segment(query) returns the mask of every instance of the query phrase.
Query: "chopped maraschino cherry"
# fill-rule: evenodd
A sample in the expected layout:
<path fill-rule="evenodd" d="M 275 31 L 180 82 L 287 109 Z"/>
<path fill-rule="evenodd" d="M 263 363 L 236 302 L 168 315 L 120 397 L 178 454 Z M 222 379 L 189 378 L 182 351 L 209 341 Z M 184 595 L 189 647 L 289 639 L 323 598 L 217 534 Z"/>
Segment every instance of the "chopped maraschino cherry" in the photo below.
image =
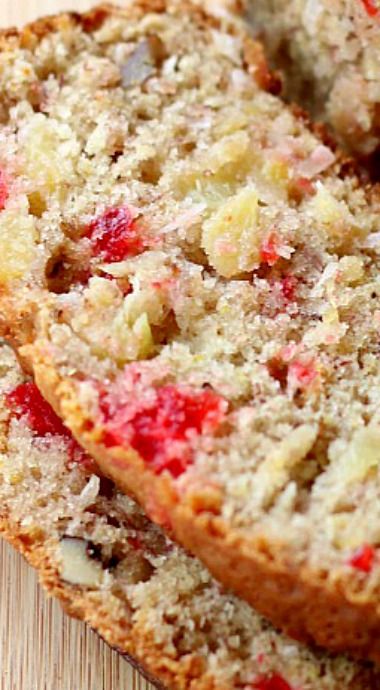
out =
<path fill-rule="evenodd" d="M 135 216 L 128 206 L 121 206 L 119 207 L 112 207 L 106 210 L 100 215 L 93 219 L 88 226 L 85 234 L 91 241 L 92 252 L 93 256 L 100 257 L 103 261 L 116 262 L 131 257 L 135 256 L 142 252 L 146 246 L 140 230 L 136 224 Z"/>
<path fill-rule="evenodd" d="M 295 360 L 289 365 L 288 374 L 288 382 L 294 385 L 296 388 L 305 389 L 313 383 L 317 376 L 317 372 L 314 360 L 304 361 Z"/>
<path fill-rule="evenodd" d="M 7 181 L 6 176 L 3 170 L 0 169 L 0 211 L 2 211 L 5 207 L 9 194 L 8 185 Z"/>
<path fill-rule="evenodd" d="M 179 477 L 193 461 L 189 441 L 191 436 L 198 435 L 205 431 L 213 431 L 222 422 L 227 405 L 222 398 L 210 390 L 200 391 L 179 388 L 173 385 L 167 385 L 152 390 L 152 395 L 139 405 L 135 406 L 135 401 L 131 401 L 131 405 L 125 404 L 112 411 L 106 401 L 102 401 L 102 410 L 105 416 L 107 430 L 104 442 L 109 446 L 126 444 L 132 446 L 158 475 L 166 470 L 175 478 Z"/>
<path fill-rule="evenodd" d="M 275 674 L 261 678 L 260 678 L 253 682 L 252 690 L 293 690 L 289 684 L 283 677 L 278 674 Z"/>
<path fill-rule="evenodd" d="M 377 5 L 375 0 L 362 0 L 362 3 L 366 11 L 369 16 L 374 17 L 380 15 L 380 9 Z"/>
<path fill-rule="evenodd" d="M 44 399 L 34 382 L 26 382 L 18 386 L 6 395 L 6 400 L 9 407 L 18 419 L 24 418 L 31 430 L 41 437 L 49 435 L 59 436 L 65 439 L 70 457 L 70 459 L 87 466 L 89 470 L 93 466 L 93 462 L 77 443 L 69 430 L 62 422 L 48 402 Z"/>
<path fill-rule="evenodd" d="M 365 544 L 358 548 L 350 559 L 349 561 L 349 565 L 356 569 L 366 573 L 369 573 L 372 569 L 374 564 L 376 553 L 375 549 L 371 545 Z"/>
<path fill-rule="evenodd" d="M 36 385 L 32 382 L 26 382 L 18 386 L 7 395 L 7 403 L 14 413 L 18 418 L 25 417 L 30 428 L 40 436 L 52 435 L 71 436 L 69 430 L 65 427 L 60 419 L 49 404 L 42 396 Z"/>
<path fill-rule="evenodd" d="M 284 277 L 281 281 L 280 285 L 282 294 L 284 298 L 287 302 L 291 302 L 295 300 L 295 295 L 298 283 L 297 278 L 291 275 L 289 275 Z"/>
<path fill-rule="evenodd" d="M 263 240 L 260 250 L 260 256 L 261 262 L 273 266 L 277 262 L 280 257 L 277 251 L 278 243 L 276 235 L 272 231 L 267 238 Z"/>

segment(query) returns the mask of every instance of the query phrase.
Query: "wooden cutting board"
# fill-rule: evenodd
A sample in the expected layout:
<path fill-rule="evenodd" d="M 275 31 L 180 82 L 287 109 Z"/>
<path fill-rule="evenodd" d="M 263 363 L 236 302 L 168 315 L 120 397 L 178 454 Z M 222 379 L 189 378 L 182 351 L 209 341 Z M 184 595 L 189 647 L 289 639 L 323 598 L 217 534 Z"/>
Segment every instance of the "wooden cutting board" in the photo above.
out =
<path fill-rule="evenodd" d="M 0 690 L 152 690 L 152 686 L 142 679 L 123 659 L 113 652 L 93 633 L 84 624 L 71 620 L 62 613 L 59 604 L 55 601 L 46 599 L 38 585 L 35 573 L 24 563 L 23 559 L 0 540 Z M 0 27 L 23 24 L 45 14 L 58 12 L 68 8 L 79 11 L 89 8 L 93 3 L 89 0 L 0 0 Z"/>

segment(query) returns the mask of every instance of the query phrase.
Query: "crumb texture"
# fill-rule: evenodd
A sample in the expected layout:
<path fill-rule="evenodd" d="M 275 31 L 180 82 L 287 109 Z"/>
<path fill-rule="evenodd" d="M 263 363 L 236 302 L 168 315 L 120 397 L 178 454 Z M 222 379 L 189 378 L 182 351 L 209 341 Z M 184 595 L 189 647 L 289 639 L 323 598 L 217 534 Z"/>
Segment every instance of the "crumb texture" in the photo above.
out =
<path fill-rule="evenodd" d="M 240 544 L 236 567 L 254 568 L 253 558 L 270 560 L 264 582 L 292 572 L 303 601 L 263 600 L 244 578 L 236 589 L 292 633 L 315 638 L 330 648 L 349 647 L 369 655 L 380 625 L 379 407 L 380 253 L 378 189 L 361 184 L 341 155 L 312 131 L 304 117 L 273 95 L 277 85 L 267 69 L 261 47 L 251 39 L 238 19 L 206 16 L 198 8 L 171 4 L 165 11 L 115 10 L 96 22 L 67 18 L 37 40 L 6 41 L 0 56 L 1 139 L 0 269 L 2 326 L 38 374 L 38 383 L 82 444 L 93 451 L 106 473 L 122 475 L 122 487 L 136 494 L 147 475 L 150 494 L 142 489 L 138 497 L 155 520 L 171 525 L 165 496 L 191 513 L 195 533 L 213 520 Z M 310 582 L 332 597 L 318 623 L 307 606 Z M 211 565 L 214 559 L 186 529 L 177 537 Z M 232 568 L 220 566 L 217 575 L 231 586 Z M 303 615 L 301 631 L 289 619 L 293 613 Z M 350 607 L 343 626 L 338 607 Z M 49 374 L 39 374 L 41 362 Z"/>
<path fill-rule="evenodd" d="M 145 666 L 145 671 L 169 688 L 233 690 L 376 690 L 380 681 L 378 673 L 371 667 L 308 649 L 277 632 L 246 604 L 221 589 L 201 564 L 167 539 L 158 527 L 149 522 L 138 507 L 109 481 L 93 473 L 85 463 L 72 457 L 68 436 L 55 430 L 42 435 L 36 431 L 30 416 L 15 406 L 13 392 L 26 384 L 13 355 L 6 347 L 0 349 L 0 383 L 0 528 L 7 538 L 15 543 L 38 569 L 45 587 L 61 598 L 70 612 L 84 619 L 121 652 L 134 655 Z M 28 381 L 29 391 L 34 384 Z"/>

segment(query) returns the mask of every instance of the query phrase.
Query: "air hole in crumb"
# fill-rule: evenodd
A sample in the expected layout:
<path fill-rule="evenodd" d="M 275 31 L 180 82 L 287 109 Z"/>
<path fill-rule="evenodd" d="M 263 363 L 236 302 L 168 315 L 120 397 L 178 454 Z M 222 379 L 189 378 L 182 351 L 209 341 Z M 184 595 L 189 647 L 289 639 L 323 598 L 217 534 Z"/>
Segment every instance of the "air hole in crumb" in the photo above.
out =
<path fill-rule="evenodd" d="M 75 249 L 71 251 L 70 248 L 60 246 L 47 263 L 45 271 L 45 275 L 48 289 L 52 292 L 58 294 L 62 294 L 68 292 L 73 284 L 79 284 L 86 285 L 90 276 L 88 257 L 84 254 L 75 253 Z"/>
<path fill-rule="evenodd" d="M 112 163 L 117 163 L 117 162 L 124 152 L 121 148 L 120 150 L 115 150 L 111 156 L 111 159 Z"/>
<path fill-rule="evenodd" d="M 110 499 L 113 497 L 115 489 L 114 483 L 112 481 L 105 477 L 100 477 L 100 479 L 99 494 L 105 498 Z"/>
<path fill-rule="evenodd" d="M 271 377 L 277 381 L 280 385 L 281 390 L 285 390 L 287 387 L 288 365 L 278 358 L 275 357 L 267 362 L 268 371 Z"/>
<path fill-rule="evenodd" d="M 196 142 L 192 141 L 185 141 L 179 144 L 179 154 L 185 156 L 189 154 L 195 150 L 197 146 Z"/>
<path fill-rule="evenodd" d="M 28 195 L 29 209 L 30 213 L 36 217 L 40 218 L 46 210 L 47 207 L 46 202 L 41 193 L 37 191 L 31 193 Z"/>
<path fill-rule="evenodd" d="M 0 124 L 7 124 L 9 120 L 9 108 L 4 105 L 5 104 L 0 104 Z"/>
<path fill-rule="evenodd" d="M 147 122 L 153 120 L 155 116 L 155 115 L 142 107 L 141 108 L 137 110 L 136 116 L 140 122 L 141 121 Z"/>
<path fill-rule="evenodd" d="M 115 516 L 108 514 L 106 517 L 107 521 L 107 525 L 108 524 L 114 527 L 119 528 L 120 526 L 120 522 Z"/>
<path fill-rule="evenodd" d="M 161 175 L 161 167 L 159 162 L 157 158 L 152 158 L 141 162 L 140 167 L 140 180 L 145 183 L 155 185 L 159 182 Z"/>
<path fill-rule="evenodd" d="M 48 290 L 51 292 L 58 294 L 66 293 L 72 284 L 74 275 L 74 267 L 63 253 L 59 252 L 51 257 L 47 264 L 45 272 Z"/>
<path fill-rule="evenodd" d="M 163 322 L 159 325 L 151 325 L 151 329 L 153 338 L 156 344 L 163 345 L 171 342 L 176 339 L 174 338 L 179 335 L 180 331 L 173 311 L 169 311 Z"/>

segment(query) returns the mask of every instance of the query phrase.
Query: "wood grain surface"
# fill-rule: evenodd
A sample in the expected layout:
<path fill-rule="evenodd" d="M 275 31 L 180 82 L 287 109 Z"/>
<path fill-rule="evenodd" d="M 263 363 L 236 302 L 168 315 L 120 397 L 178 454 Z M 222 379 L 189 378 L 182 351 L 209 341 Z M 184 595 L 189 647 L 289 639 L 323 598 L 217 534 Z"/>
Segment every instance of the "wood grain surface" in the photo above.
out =
<path fill-rule="evenodd" d="M 151 685 L 142 679 L 123 659 L 113 652 L 92 632 L 84 624 L 71 620 L 62 613 L 59 604 L 52 600 L 47 600 L 39 587 L 35 573 L 24 563 L 23 559 L 0 540 L 0 690 L 153 690 Z M 79 11 L 87 9 L 94 3 L 89 0 L 0 0 L 0 27 L 23 24 L 45 14 L 55 13 L 67 9 Z"/>

